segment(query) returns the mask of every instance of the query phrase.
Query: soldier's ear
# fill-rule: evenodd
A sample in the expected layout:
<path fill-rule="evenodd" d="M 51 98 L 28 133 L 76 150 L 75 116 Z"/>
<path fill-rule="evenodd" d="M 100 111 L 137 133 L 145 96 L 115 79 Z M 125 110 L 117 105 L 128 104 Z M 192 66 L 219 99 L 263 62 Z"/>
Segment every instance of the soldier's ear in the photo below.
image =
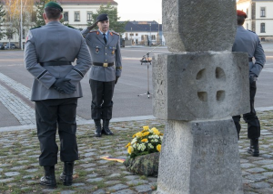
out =
<path fill-rule="evenodd" d="M 59 19 L 60 21 L 63 17 L 63 15 L 61 13 Z"/>

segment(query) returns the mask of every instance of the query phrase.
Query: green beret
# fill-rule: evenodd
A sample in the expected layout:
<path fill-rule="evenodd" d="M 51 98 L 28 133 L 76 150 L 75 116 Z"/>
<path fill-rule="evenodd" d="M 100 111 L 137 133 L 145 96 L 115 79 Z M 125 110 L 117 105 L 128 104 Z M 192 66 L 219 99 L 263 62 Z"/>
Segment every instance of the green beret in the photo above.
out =
<path fill-rule="evenodd" d="M 50 8 L 54 8 L 59 9 L 62 13 L 63 9 L 58 3 L 51 1 L 49 2 L 45 5 L 45 8 L 49 7 Z"/>

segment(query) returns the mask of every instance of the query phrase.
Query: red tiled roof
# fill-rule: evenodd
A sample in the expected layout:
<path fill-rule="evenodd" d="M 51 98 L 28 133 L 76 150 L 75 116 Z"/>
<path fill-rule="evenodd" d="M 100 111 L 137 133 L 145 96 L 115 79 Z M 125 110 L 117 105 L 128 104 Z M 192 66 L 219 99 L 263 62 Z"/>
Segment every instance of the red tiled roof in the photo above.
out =
<path fill-rule="evenodd" d="M 113 5 L 113 4 L 116 5 L 118 4 L 113 0 L 56 0 L 61 4 L 105 4 L 109 3 Z"/>

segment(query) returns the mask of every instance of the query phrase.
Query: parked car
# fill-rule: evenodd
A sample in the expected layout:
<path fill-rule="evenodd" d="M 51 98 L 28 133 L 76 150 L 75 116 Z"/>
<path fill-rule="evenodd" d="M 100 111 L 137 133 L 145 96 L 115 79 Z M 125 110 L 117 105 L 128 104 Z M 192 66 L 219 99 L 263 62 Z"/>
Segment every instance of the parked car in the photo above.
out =
<path fill-rule="evenodd" d="M 17 48 L 15 44 L 13 43 L 8 43 L 5 45 L 5 49 L 13 49 Z"/>
<path fill-rule="evenodd" d="M 4 44 L 5 43 L 0 43 L 0 50 L 4 50 L 5 49 Z"/>

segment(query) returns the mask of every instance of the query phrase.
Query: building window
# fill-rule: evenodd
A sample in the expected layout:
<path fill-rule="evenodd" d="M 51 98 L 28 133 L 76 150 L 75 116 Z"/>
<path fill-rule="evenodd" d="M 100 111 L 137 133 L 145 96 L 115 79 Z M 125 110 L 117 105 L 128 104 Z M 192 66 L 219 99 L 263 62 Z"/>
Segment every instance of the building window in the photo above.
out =
<path fill-rule="evenodd" d="M 74 20 L 75 22 L 79 22 L 80 20 L 80 12 L 79 11 L 75 11 L 74 14 Z"/>
<path fill-rule="evenodd" d="M 136 33 L 135 36 L 138 36 L 138 33 Z"/>
<path fill-rule="evenodd" d="M 22 39 L 25 39 L 25 33 L 26 35 L 25 30 L 24 28 L 23 30 L 22 37 L 23 35 Z"/>
<path fill-rule="evenodd" d="M 265 7 L 261 7 L 261 17 L 266 17 L 266 11 Z"/>
<path fill-rule="evenodd" d="M 261 23 L 261 33 L 265 33 L 265 23 Z"/>
<path fill-rule="evenodd" d="M 141 35 L 141 40 L 144 40 L 144 35 Z"/>
<path fill-rule="evenodd" d="M 156 40 L 156 36 L 155 35 L 151 35 L 151 38 L 152 40 Z"/>
<path fill-rule="evenodd" d="M 64 21 L 69 21 L 68 18 L 68 12 L 64 12 Z"/>
<path fill-rule="evenodd" d="M 92 12 L 88 11 L 87 14 L 87 21 L 90 22 L 92 21 Z"/>

